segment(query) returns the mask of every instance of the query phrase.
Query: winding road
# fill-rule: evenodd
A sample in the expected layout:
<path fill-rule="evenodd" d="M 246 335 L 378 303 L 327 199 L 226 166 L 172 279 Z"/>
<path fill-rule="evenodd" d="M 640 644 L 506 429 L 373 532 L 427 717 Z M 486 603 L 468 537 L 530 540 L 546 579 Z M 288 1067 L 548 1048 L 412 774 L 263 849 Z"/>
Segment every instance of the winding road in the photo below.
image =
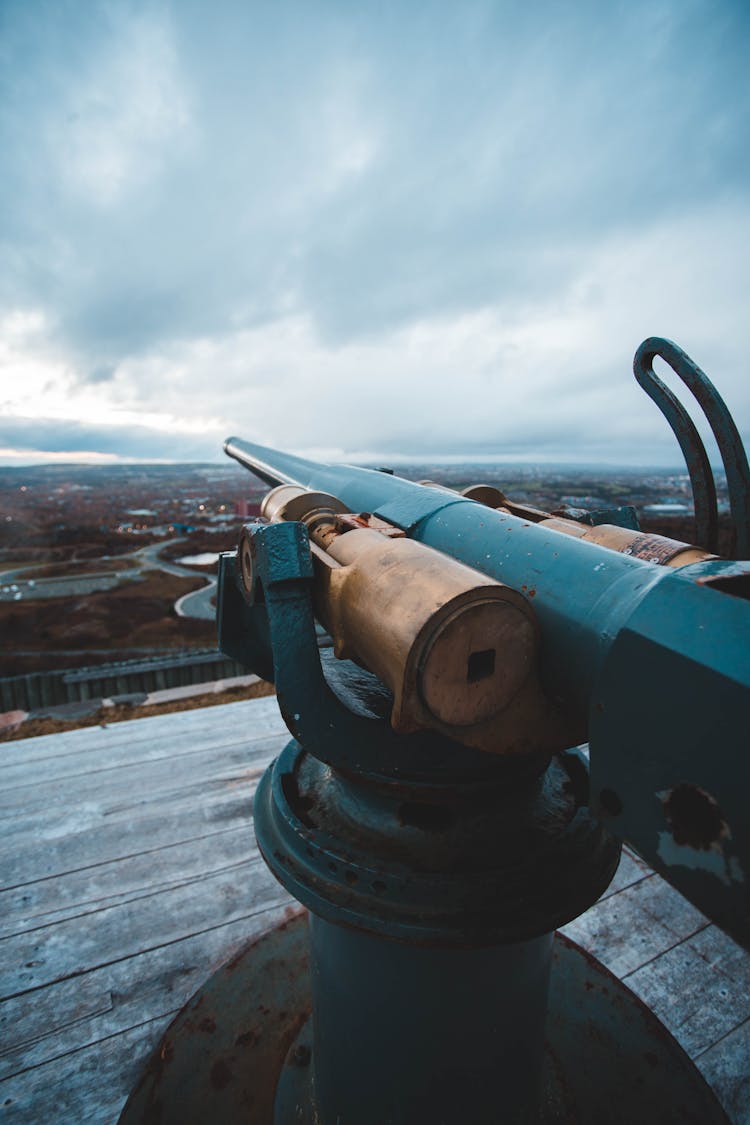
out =
<path fill-rule="evenodd" d="M 174 606 L 177 616 L 209 620 L 214 620 L 215 607 L 210 603 L 216 592 L 216 578 L 159 557 L 164 548 L 188 541 L 183 536 L 146 546 L 118 557 L 136 562 L 136 567 L 119 570 L 62 575 L 33 579 L 24 578 L 24 574 L 39 569 L 39 563 L 0 572 L 0 601 L 27 601 L 66 596 L 84 596 L 95 592 L 112 589 L 124 582 L 135 580 L 143 570 L 157 569 L 179 577 L 204 577 L 206 585 L 177 599 Z"/>
<path fill-rule="evenodd" d="M 174 606 L 177 616 L 208 620 L 214 620 L 216 613 L 216 608 L 212 601 L 216 594 L 217 579 L 212 576 L 205 576 L 208 584 L 200 589 L 184 595 L 176 601 Z"/>

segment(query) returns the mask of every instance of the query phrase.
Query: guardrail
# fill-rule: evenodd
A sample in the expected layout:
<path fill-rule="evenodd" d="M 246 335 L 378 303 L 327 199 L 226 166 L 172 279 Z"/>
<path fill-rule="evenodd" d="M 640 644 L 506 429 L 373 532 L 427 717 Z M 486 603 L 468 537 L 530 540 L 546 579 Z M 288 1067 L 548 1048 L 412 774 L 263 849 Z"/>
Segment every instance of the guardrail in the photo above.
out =
<path fill-rule="evenodd" d="M 0 678 L 0 711 L 16 710 L 31 711 L 62 704 L 115 696 L 144 693 L 244 675 L 249 671 L 245 666 L 215 650 L 192 650 L 89 667 L 39 672 Z"/>

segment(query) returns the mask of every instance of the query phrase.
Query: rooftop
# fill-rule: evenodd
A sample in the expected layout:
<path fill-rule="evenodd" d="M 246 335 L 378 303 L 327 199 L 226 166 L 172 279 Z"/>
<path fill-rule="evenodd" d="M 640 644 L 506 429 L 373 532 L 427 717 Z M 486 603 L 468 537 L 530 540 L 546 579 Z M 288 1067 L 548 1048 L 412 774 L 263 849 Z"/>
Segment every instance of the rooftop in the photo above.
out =
<path fill-rule="evenodd" d="M 248 939 L 282 918 L 292 902 L 258 856 L 252 829 L 253 793 L 260 775 L 288 738 L 272 697 L 12 742 L 1 746 L 0 915 L 0 1105 L 8 1122 L 114 1125 L 145 1060 L 174 1015 L 216 967 Z M 627 983 L 670 1029 L 713 1086 L 734 1123 L 750 1121 L 747 1060 L 750 1055 L 750 958 L 634 855 L 626 851 L 613 884 L 594 907 L 564 930 Z"/>

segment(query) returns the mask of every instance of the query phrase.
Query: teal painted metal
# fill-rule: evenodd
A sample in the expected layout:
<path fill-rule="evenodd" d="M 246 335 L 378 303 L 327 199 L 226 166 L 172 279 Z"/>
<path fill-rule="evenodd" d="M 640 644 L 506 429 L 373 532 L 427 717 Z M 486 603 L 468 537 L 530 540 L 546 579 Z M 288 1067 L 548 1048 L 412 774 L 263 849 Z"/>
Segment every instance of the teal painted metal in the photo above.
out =
<path fill-rule="evenodd" d="M 321 1122 L 433 1122 L 446 1112 L 450 1121 L 494 1119 L 491 1094 L 499 1077 L 510 1119 L 531 1119 L 538 1109 L 552 931 L 585 910 L 607 887 L 619 860 L 619 845 L 589 812 L 586 767 L 576 755 L 563 755 L 551 766 L 536 756 L 519 760 L 470 751 L 430 732 L 397 736 L 389 726 L 382 685 L 349 662 L 332 660 L 317 648 L 311 593 L 313 578 L 306 527 L 300 523 L 247 525 L 254 583 L 246 599 L 254 613 L 263 607 L 268 632 L 257 631 L 245 652 L 270 645 L 280 709 L 295 737 L 260 782 L 253 805 L 258 847 L 278 880 L 313 913 L 311 951 L 316 1112 Z M 220 565 L 221 613 L 230 615 L 236 560 L 225 554 Z M 347 1055 L 342 1031 L 353 1019 L 358 1023 Z M 451 997 L 440 1006 L 435 999 L 449 980 Z M 393 1000 L 377 1007 L 385 987 Z"/>
<path fill-rule="evenodd" d="M 545 1030 L 553 940 L 552 933 L 511 945 L 450 950 L 382 940 L 326 922 L 311 913 L 309 926 L 313 986 L 312 1047 L 314 1074 L 313 1101 L 321 1123 L 351 1122 L 360 1125 L 432 1125 L 437 1122 L 491 1125 L 500 1120 L 531 1125 L 540 1118 Z"/>
<path fill-rule="evenodd" d="M 317 1078 L 311 1011 L 313 1001 L 307 919 L 302 915 L 285 922 L 249 944 L 212 975 L 166 1030 L 121 1114 L 119 1125 L 234 1125 L 241 1120 L 260 1125 L 319 1125 L 310 1091 Z M 535 1125 L 629 1124 L 656 1121 L 666 1125 L 728 1125 L 728 1120 L 703 1078 L 662 1024 L 623 984 L 576 945 L 557 934 L 553 946 L 542 1083 L 542 1109 Z M 490 1093 L 489 1122 L 507 1120 L 504 1089 L 499 1074 Z M 443 977 L 430 1000 L 430 1012 L 445 1006 L 451 996 L 450 983 Z M 337 1037 L 355 1044 L 361 1024 L 355 1012 L 337 1032 Z M 454 1125 L 482 1125 L 484 1118 L 469 1117 L 461 1107 L 457 1116 L 432 1118 L 427 1125 L 442 1121 Z M 366 1121 L 343 1118 L 340 1125 L 367 1125 Z M 387 1084 L 384 1070 L 378 1076 L 377 1089 Z M 396 1018 L 385 1033 L 391 1041 Z M 422 1125 L 412 1114 L 407 1125 Z M 399 1062 L 408 1066 L 408 1054 Z"/>
<path fill-rule="evenodd" d="M 507 762 L 495 761 L 493 771 L 468 780 L 465 767 L 456 780 L 443 764 L 429 783 L 424 780 L 430 767 L 425 763 L 421 781 L 402 778 L 396 760 L 390 776 L 366 777 L 351 771 L 335 774 L 293 741 L 261 780 L 253 806 L 259 846 L 274 873 L 296 899 L 327 921 L 408 943 L 455 949 L 516 943 L 548 933 L 581 914 L 608 886 L 619 860 L 619 846 L 589 813 L 585 767 L 573 756 L 564 755 L 541 776 L 520 777 Z"/>
<path fill-rule="evenodd" d="M 663 359 L 690 390 L 703 411 L 716 440 L 725 470 L 733 525 L 734 547 L 739 558 L 750 555 L 750 467 L 739 432 L 724 401 L 710 379 L 684 351 L 671 341 L 660 337 L 650 337 L 640 345 L 634 357 L 633 370 L 637 381 L 662 411 L 679 442 L 689 471 L 693 492 L 698 544 L 716 552 L 718 541 L 718 516 L 715 484 L 711 465 L 701 438 L 688 413 L 676 397 L 654 372 L 653 361 L 657 356 Z"/>
<path fill-rule="evenodd" d="M 657 355 L 669 363 L 673 370 L 688 372 L 692 362 L 678 347 L 661 338 L 650 338 L 641 344 L 635 355 L 633 368 L 636 380 L 662 412 L 677 439 L 684 457 L 691 481 L 695 518 L 695 542 L 710 552 L 718 551 L 718 511 L 715 482 L 709 458 L 699 432 L 687 411 L 677 397 L 653 371 L 653 362 Z"/>
<path fill-rule="evenodd" d="M 335 494 L 353 511 L 369 511 L 395 523 L 417 539 L 507 584 L 532 599 L 541 632 L 542 681 L 549 695 L 562 702 L 580 723 L 582 738 L 590 731 L 592 777 L 599 813 L 617 834 L 626 839 L 676 887 L 745 946 L 750 947 L 750 827 L 746 813 L 750 766 L 746 752 L 750 697 L 750 564 L 716 561 L 675 571 L 601 548 L 448 493 L 371 470 L 347 466 L 321 465 L 231 438 L 226 450 L 251 467 L 261 461 L 268 479 L 283 479 Z"/>
<path fill-rule="evenodd" d="M 717 572 L 714 564 L 699 564 L 652 588 L 633 610 L 614 641 L 592 693 L 590 731 L 592 786 L 600 816 L 620 836 L 633 842 L 656 870 L 747 948 L 750 943 L 747 872 L 750 853 L 750 818 L 747 814 L 748 769 L 747 754 L 750 685 L 750 602 L 702 584 Z"/>

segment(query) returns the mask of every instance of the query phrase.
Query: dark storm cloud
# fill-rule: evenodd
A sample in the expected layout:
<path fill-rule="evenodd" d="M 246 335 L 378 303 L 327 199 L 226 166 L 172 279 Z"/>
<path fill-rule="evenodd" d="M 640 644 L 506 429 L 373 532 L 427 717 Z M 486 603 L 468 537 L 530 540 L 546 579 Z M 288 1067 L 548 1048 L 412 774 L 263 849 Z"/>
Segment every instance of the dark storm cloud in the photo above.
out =
<path fill-rule="evenodd" d="M 78 4 L 5 4 L 10 76 L 4 92 L 5 150 L 15 153 L 3 198 L 7 242 L 34 257 L 10 284 L 45 295 L 62 313 L 63 330 L 79 350 L 121 355 L 176 336 L 223 330 L 242 303 L 267 309 L 289 286 L 328 331 L 344 338 L 420 314 L 552 291 L 574 269 L 580 243 L 615 227 L 640 227 L 716 192 L 746 188 L 748 171 L 746 58 L 748 11 L 743 4 L 652 2 L 626 5 L 580 4 L 564 12 L 552 5 L 287 5 L 283 10 L 255 4 L 212 8 L 191 3 L 157 8 L 176 46 L 168 61 L 177 77 L 176 89 L 166 91 L 165 162 L 149 181 L 102 210 L 60 185 L 54 164 L 54 128 L 75 132 L 75 118 L 95 113 L 97 99 L 120 96 L 100 87 L 90 59 L 115 51 L 129 21 L 145 20 L 148 5 L 91 6 L 91 19 Z M 358 176 L 325 172 L 331 143 L 347 148 L 373 145 L 371 160 Z M 181 83 L 190 125 L 168 122 Z M 92 75 L 76 97 L 68 89 L 79 75 Z M 186 150 L 179 146 L 183 130 L 194 135 Z M 52 245 L 51 260 L 39 252 L 42 244 Z"/>
<path fill-rule="evenodd" d="M 631 3 L 338 3 L 91 3 L 6 0 L 0 7 L 0 148 L 6 156 L 0 184 L 0 308 L 41 310 L 47 339 L 83 386 L 131 385 L 148 409 L 159 409 L 160 383 L 137 364 L 174 364 L 194 412 L 240 411 L 253 422 L 273 420 L 272 382 L 295 403 L 313 377 L 324 392 L 304 399 L 312 423 L 335 403 L 342 429 L 360 446 L 425 447 L 484 448 L 483 419 L 457 402 L 449 436 L 433 408 L 432 356 L 402 369 L 426 415 L 418 425 L 407 393 L 407 425 L 360 405 L 365 381 L 378 378 L 376 351 L 395 363 L 394 334 L 491 309 L 498 330 L 549 319 L 555 303 L 573 319 L 584 305 L 610 352 L 599 361 L 606 371 L 654 329 L 693 342 L 719 361 L 726 357 L 727 382 L 742 391 L 738 360 L 750 342 L 724 292 L 731 276 L 738 310 L 749 287 L 737 231 L 715 219 L 722 212 L 748 216 L 749 7 L 729 0 L 635 0 Z M 541 353 L 556 370 L 560 394 L 580 380 L 579 414 L 562 424 L 551 384 L 532 415 L 514 431 L 520 449 L 555 439 L 571 445 L 603 420 L 589 364 L 581 375 L 573 343 Z M 503 378 L 522 378 L 515 360 L 537 337 L 470 361 L 461 349 L 439 375 L 455 387 L 494 364 L 489 412 L 500 408 Z M 280 361 L 259 360 L 255 334 L 295 316 L 307 323 L 308 352 L 290 349 Z M 374 358 L 334 387 L 324 375 L 343 348 L 371 348 Z M 626 324 L 609 293 L 640 314 L 639 296 L 650 285 L 652 321 Z M 612 274 L 635 245 L 652 273 L 640 281 L 636 264 L 618 280 Z M 195 371 L 194 351 L 215 347 L 218 364 Z M 245 366 L 228 375 L 232 350 Z"/>
<path fill-rule="evenodd" d="M 69 454 L 74 459 L 96 455 L 108 455 L 125 460 L 154 461 L 216 461 L 222 458 L 223 431 L 205 435 L 177 434 L 137 425 L 93 425 L 51 418 L 31 419 L 16 417 L 0 422 L 0 447 L 14 451 L 14 459 L 33 463 L 47 455 Z M 592 440 L 583 423 L 572 437 L 571 448 L 561 453 L 558 428 L 551 424 L 525 430 L 523 439 L 514 441 L 512 433 L 503 436 L 502 441 L 486 437 L 473 441 L 470 450 L 463 439 L 447 430 L 422 449 L 418 445 L 409 451 L 418 459 L 420 454 L 427 457 L 435 451 L 437 439 L 440 458 L 464 458 L 496 460 L 532 458 L 539 461 L 578 460 L 576 449 L 586 447 L 588 461 L 611 461 L 611 441 Z M 636 458 L 624 446 L 618 450 L 619 460 L 624 464 L 639 463 L 675 466 L 679 464 L 679 452 L 676 444 L 670 449 L 658 443 L 639 447 Z M 380 455 L 392 457 L 397 464 L 404 449 L 404 435 L 397 431 L 394 436 L 386 435 L 380 442 Z M 373 456 L 367 451 L 349 449 L 334 458 L 366 464 Z M 316 457 L 326 462 L 330 458 L 323 452 Z"/>
<path fill-rule="evenodd" d="M 0 420 L 0 446 L 22 453 L 28 453 L 30 462 L 40 453 L 109 454 L 125 459 L 152 460 L 200 461 L 216 459 L 219 444 L 218 435 L 214 439 L 201 435 L 176 434 L 136 425 L 91 425 L 74 421 L 63 421 L 53 418 L 14 418 Z"/>
<path fill-rule="evenodd" d="M 515 303 L 552 293 L 576 274 L 582 255 L 606 233 L 644 230 L 717 194 L 747 193 L 749 155 L 743 124 L 748 121 L 747 41 L 748 8 L 728 5 L 579 5 L 563 10 L 527 5 L 523 10 L 500 4 L 493 19 L 463 22 L 464 8 L 457 6 L 439 34 L 426 27 L 418 67 L 406 48 L 390 66 L 396 80 L 377 89 L 389 122 L 389 146 L 369 176 L 366 194 L 352 186 L 340 223 L 341 199 L 332 199 L 311 240 L 304 263 L 307 293 L 315 293 L 318 318 L 342 335 L 387 321 L 494 300 Z"/>
<path fill-rule="evenodd" d="M 109 383 L 116 376 L 116 368 L 110 365 L 104 365 L 95 368 L 86 373 L 81 373 L 80 378 L 85 382 L 91 384 Z"/>

